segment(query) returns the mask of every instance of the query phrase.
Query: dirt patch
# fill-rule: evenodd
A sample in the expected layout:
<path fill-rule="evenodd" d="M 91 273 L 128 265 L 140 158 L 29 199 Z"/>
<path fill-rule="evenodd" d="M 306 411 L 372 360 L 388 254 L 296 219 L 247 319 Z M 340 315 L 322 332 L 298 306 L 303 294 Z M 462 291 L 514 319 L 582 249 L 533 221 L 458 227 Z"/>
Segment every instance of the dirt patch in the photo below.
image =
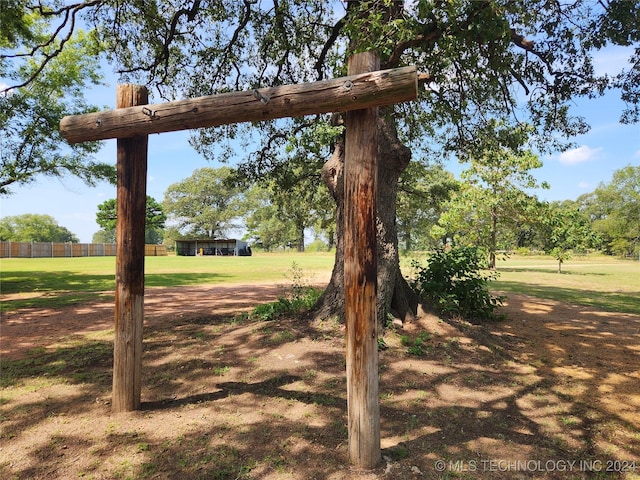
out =
<path fill-rule="evenodd" d="M 283 294 L 282 287 L 263 285 L 147 289 L 146 302 L 142 411 L 114 416 L 110 410 L 113 304 L 105 303 L 86 304 L 60 310 L 29 309 L 6 313 L 2 321 L 2 444 L 0 448 L 0 478 L 270 479 L 425 478 L 539 479 L 640 478 L 640 317 L 591 309 L 523 296 L 511 296 L 505 309 L 509 320 L 480 327 L 427 315 L 403 330 L 389 330 L 384 337 L 388 348 L 380 352 L 380 398 L 383 462 L 374 472 L 353 472 L 347 465 L 346 398 L 343 328 L 332 321 L 314 322 L 294 317 L 265 322 L 250 320 L 240 314 Z"/>
<path fill-rule="evenodd" d="M 6 359 L 24 358 L 32 349 L 43 348 L 52 351 L 58 347 L 60 339 L 68 339 L 74 336 L 84 336 L 92 332 L 100 332 L 113 329 L 114 315 L 114 305 L 111 301 L 89 304 L 56 310 L 39 308 L 31 308 L 3 313 L 2 326 L 2 341 L 0 345 L 0 355 Z M 257 305 L 275 300 L 280 296 L 287 294 L 288 287 L 284 285 L 266 284 L 255 284 L 224 286 L 198 286 L 167 288 L 147 288 L 145 294 L 145 326 L 154 326 L 158 320 L 166 317 L 170 323 L 174 320 L 180 322 L 212 313 L 231 316 L 249 311 Z M 2 301 L 10 301 L 3 297 Z"/>

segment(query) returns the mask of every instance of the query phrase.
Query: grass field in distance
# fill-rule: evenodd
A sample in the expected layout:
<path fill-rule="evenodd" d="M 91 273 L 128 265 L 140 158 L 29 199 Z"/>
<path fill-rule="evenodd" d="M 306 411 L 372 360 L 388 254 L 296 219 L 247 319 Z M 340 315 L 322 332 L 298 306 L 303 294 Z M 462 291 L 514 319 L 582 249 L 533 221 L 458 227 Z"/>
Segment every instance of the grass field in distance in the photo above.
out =
<path fill-rule="evenodd" d="M 545 256 L 523 257 L 514 255 L 497 263 L 500 278 L 492 284 L 492 289 L 508 293 L 520 293 L 615 311 L 640 314 L 640 262 L 620 260 L 604 256 L 574 257 L 564 263 L 562 275 L 557 273 L 557 263 L 553 258 Z M 115 283 L 115 257 L 81 257 L 73 258 L 0 259 L 1 294 L 19 294 L 8 301 L 2 301 L 2 310 L 6 311 L 29 306 L 63 306 L 112 296 Z M 211 284 L 235 284 L 264 282 L 285 283 L 292 275 L 294 262 L 307 283 L 315 282 L 319 276 L 327 277 L 333 267 L 334 253 L 287 253 L 258 253 L 251 257 L 217 257 L 213 256 L 195 257 L 145 257 L 145 287 L 160 287 Z M 410 259 L 420 260 L 424 254 L 401 259 L 404 276 L 411 275 Z"/>

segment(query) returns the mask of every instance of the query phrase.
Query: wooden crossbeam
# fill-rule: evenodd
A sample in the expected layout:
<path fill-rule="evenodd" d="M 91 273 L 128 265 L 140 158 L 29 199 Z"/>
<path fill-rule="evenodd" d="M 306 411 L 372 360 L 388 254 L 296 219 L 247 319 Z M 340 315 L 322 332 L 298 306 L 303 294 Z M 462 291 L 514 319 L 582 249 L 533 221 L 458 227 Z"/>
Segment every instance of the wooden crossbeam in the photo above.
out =
<path fill-rule="evenodd" d="M 252 91 L 227 93 L 171 102 L 132 107 L 65 117 L 60 121 L 60 132 L 70 144 L 114 138 L 125 138 L 156 133 L 216 126 L 227 124 L 333 112 L 343 112 L 393 104 L 417 99 L 418 77 L 416 67 L 410 66 L 394 69 L 371 72 L 318 82 L 263 88 Z"/>

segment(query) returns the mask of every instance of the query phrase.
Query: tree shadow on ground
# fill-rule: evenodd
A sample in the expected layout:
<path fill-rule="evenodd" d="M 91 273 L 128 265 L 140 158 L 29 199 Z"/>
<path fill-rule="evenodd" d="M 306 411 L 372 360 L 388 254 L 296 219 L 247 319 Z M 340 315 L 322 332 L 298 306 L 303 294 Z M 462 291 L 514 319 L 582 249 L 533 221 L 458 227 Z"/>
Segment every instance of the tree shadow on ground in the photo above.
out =
<path fill-rule="evenodd" d="M 0 474 L 22 478 L 74 478 L 91 475 L 115 478 L 247 479 L 251 478 L 342 479 L 359 477 L 348 468 L 344 331 L 335 323 L 303 322 L 298 317 L 262 322 L 218 314 L 198 315 L 185 310 L 182 316 L 153 314 L 145 328 L 142 411 L 113 416 L 109 410 L 111 354 L 108 342 L 86 341 L 15 365 L 6 393 L 17 390 L 1 407 L 6 430 L 12 432 L 11 442 L 0 453 Z M 514 479 L 602 478 L 606 472 L 586 469 L 570 472 L 550 469 L 558 462 L 640 460 L 638 383 L 640 319 L 633 315 L 613 314 L 526 297 L 508 299 L 508 321 L 479 326 L 427 316 L 404 330 L 386 332 L 385 339 L 389 349 L 380 353 L 380 403 L 384 464 L 367 478 L 453 478 Z M 400 337 L 423 338 L 420 354 L 410 354 Z M 606 478 L 634 478 L 610 471 Z"/>
<path fill-rule="evenodd" d="M 638 300 L 638 295 L 634 293 L 618 292 L 604 292 L 584 289 L 530 284 L 524 284 L 520 282 L 498 280 L 492 283 L 492 289 L 518 294 L 524 291 L 529 295 L 540 298 L 550 298 L 557 299 L 575 304 L 600 308 L 610 311 L 626 313 L 640 314 L 640 303 Z"/>
<path fill-rule="evenodd" d="M 500 266 L 495 270 L 499 272 L 527 273 L 532 272 L 539 273 L 558 274 L 558 268 L 557 264 L 553 267 L 538 267 L 534 268 L 528 267 L 506 267 Z M 609 276 L 609 274 L 602 272 L 590 272 L 577 270 L 564 266 L 561 275 L 566 276 L 597 276 L 595 277 Z"/>

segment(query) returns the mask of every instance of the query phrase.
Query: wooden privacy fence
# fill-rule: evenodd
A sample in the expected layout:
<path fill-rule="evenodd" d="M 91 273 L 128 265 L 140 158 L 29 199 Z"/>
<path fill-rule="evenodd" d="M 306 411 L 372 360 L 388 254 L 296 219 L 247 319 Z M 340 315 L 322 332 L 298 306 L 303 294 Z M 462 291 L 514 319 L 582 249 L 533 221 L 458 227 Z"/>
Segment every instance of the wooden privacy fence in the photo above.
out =
<path fill-rule="evenodd" d="M 41 258 L 103 256 L 116 256 L 116 243 L 67 243 L 45 242 L 20 242 L 2 241 L 0 244 L 0 258 Z M 149 244 L 145 246 L 145 256 L 167 256 L 167 251 L 166 246 Z"/>

